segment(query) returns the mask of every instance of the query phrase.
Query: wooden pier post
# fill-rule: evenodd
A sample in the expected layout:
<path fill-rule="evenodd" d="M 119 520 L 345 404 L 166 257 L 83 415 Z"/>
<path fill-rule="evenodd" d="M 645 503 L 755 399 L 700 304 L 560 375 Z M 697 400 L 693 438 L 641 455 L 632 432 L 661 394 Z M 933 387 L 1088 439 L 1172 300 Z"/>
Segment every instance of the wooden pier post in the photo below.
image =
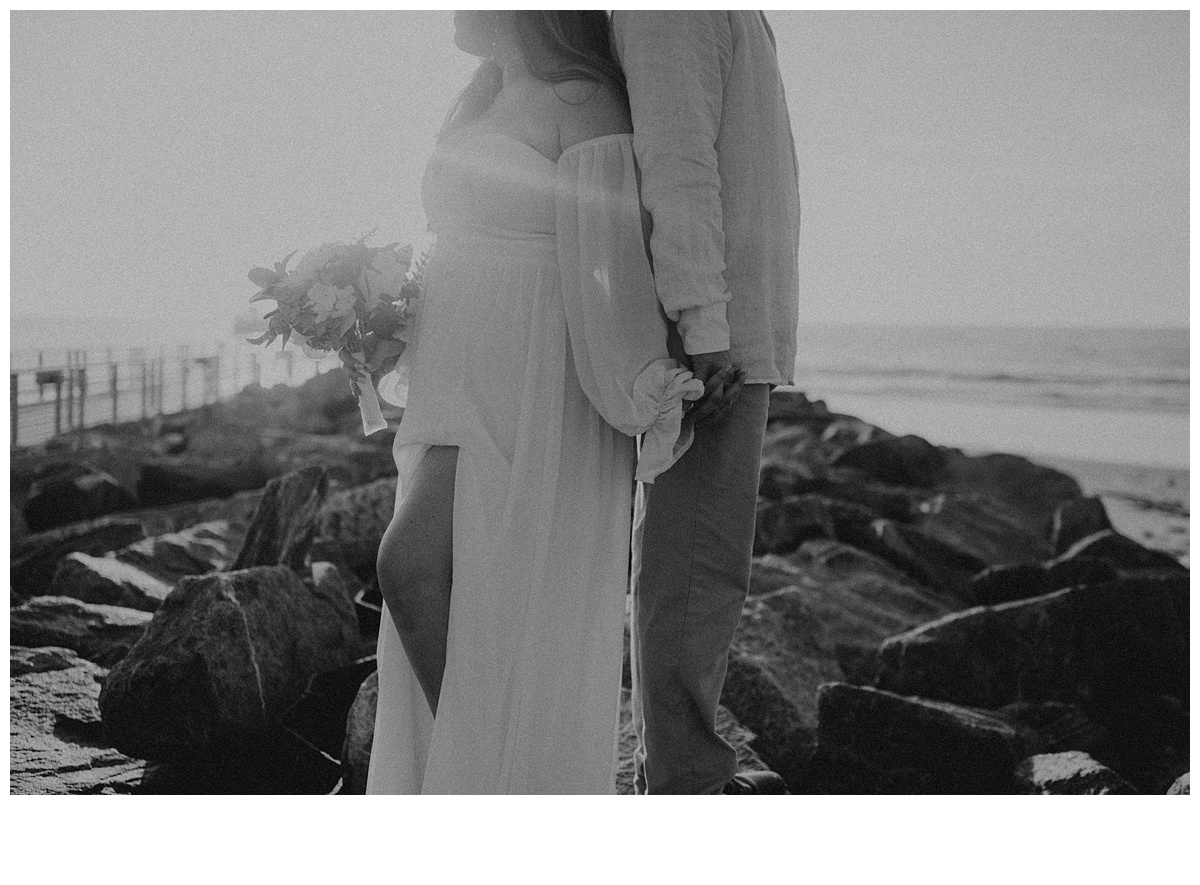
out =
<path fill-rule="evenodd" d="M 66 422 L 68 431 L 74 428 L 74 408 L 75 388 L 74 351 L 68 351 L 67 356 L 67 366 L 66 370 L 67 382 L 67 391 Z"/>
<path fill-rule="evenodd" d="M 18 373 L 10 372 L 10 446 L 16 447 L 18 438 L 18 421 L 19 415 L 18 392 Z"/>
<path fill-rule="evenodd" d="M 118 421 L 118 396 L 119 392 L 118 381 L 118 367 L 111 359 L 110 353 L 109 362 L 110 388 L 110 394 L 112 402 L 112 423 L 115 425 Z"/>

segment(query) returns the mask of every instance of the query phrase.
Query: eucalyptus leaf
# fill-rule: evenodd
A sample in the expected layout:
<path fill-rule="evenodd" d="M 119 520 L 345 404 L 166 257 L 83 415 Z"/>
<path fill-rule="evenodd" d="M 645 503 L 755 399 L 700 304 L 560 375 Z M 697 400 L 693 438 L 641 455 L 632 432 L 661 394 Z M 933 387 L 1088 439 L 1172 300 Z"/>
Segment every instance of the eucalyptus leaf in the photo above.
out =
<path fill-rule="evenodd" d="M 280 280 L 280 275 L 275 271 L 265 268 L 259 267 L 255 267 L 247 274 L 250 281 L 264 289 L 268 288 Z"/>

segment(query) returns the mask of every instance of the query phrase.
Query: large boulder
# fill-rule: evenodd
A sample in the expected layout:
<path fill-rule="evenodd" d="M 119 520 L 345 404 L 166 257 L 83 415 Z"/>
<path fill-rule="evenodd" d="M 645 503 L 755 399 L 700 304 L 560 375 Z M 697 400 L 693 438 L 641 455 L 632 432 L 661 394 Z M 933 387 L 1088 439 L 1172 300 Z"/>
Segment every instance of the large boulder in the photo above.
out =
<path fill-rule="evenodd" d="M 341 756 L 346 736 L 348 717 L 364 682 L 376 671 L 376 657 L 371 655 L 344 666 L 314 674 L 302 694 L 280 717 L 281 726 L 329 758 L 336 760 Z"/>
<path fill-rule="evenodd" d="M 836 530 L 828 508 L 818 496 L 810 495 L 797 496 L 793 495 L 777 500 L 764 500 L 760 498 L 757 508 L 753 555 L 790 553 L 807 539 L 836 539 Z"/>
<path fill-rule="evenodd" d="M 839 535 L 839 539 L 851 544 L 888 562 L 909 576 L 912 581 L 934 590 L 959 608 L 970 603 L 969 585 L 974 574 L 986 567 L 986 563 L 967 551 L 961 550 L 926 535 L 911 526 L 885 519 L 878 519 L 853 535 Z"/>
<path fill-rule="evenodd" d="M 244 531 L 227 520 L 222 519 L 197 524 L 179 531 L 144 539 L 114 551 L 113 558 L 136 567 L 169 583 L 173 583 L 185 575 L 200 575 L 228 568 L 242 543 Z"/>
<path fill-rule="evenodd" d="M 834 646 L 828 639 L 827 630 L 808 605 L 805 591 L 797 587 L 788 587 L 747 600 L 731 649 L 731 661 L 720 702 L 756 735 L 754 750 L 776 771 L 789 781 L 792 769 L 815 741 L 817 691 L 822 683 L 844 680 Z"/>
<path fill-rule="evenodd" d="M 132 792 L 141 780 L 144 764 L 107 746 L 103 741 L 97 702 L 105 670 L 60 648 L 16 649 L 10 651 L 10 791 L 15 794 L 84 794 Z"/>
<path fill-rule="evenodd" d="M 1135 576 L 1161 574 L 1170 575 L 1188 575 L 1188 569 L 1168 553 L 1150 549 L 1108 528 L 1078 540 L 1059 556 L 1053 563 L 1064 563 L 1083 558 L 1100 561 L 1109 565 L 1123 575 Z"/>
<path fill-rule="evenodd" d="M 224 458 L 199 458 L 189 455 L 156 458 L 143 465 L 137 488 L 138 499 L 145 505 L 159 506 L 191 501 L 226 498 L 243 491 L 259 489 L 277 474 L 274 463 L 263 452 L 244 457 Z"/>
<path fill-rule="evenodd" d="M 304 692 L 314 674 L 351 664 L 357 645 L 357 625 L 353 607 L 343 591 L 325 582 L 305 583 L 285 566 L 271 566 L 183 579 L 156 614 L 144 636 L 108 676 L 100 701 L 106 731 L 115 747 L 144 758 L 166 758 L 211 751 L 227 740 L 234 742 L 271 727 Z"/>
<path fill-rule="evenodd" d="M 365 795 L 374 734 L 375 714 L 378 697 L 378 671 L 373 671 L 362 683 L 348 712 L 344 740 L 341 753 L 342 779 L 341 794 L 356 795 Z"/>
<path fill-rule="evenodd" d="M 1044 539 L 1051 539 L 1055 515 L 1063 504 L 1081 499 L 1083 495 L 1078 482 L 1067 474 L 1034 463 L 1023 457 L 1007 454 L 990 454 L 978 456 L 955 454 L 948 459 L 943 476 L 942 490 L 981 495 L 1002 506 L 1024 522 L 1030 532 Z"/>
<path fill-rule="evenodd" d="M 1017 725 L 988 712 L 918 697 L 908 697 L 867 687 L 836 683 L 823 686 L 819 694 L 819 746 L 824 753 L 865 760 L 872 767 L 871 776 L 890 772 L 893 783 L 903 775 L 913 792 L 965 793 L 1006 793 L 1014 791 L 1013 770 L 1018 762 L 1036 751 L 1036 737 Z"/>
<path fill-rule="evenodd" d="M 924 488 L 931 488 L 937 485 L 942 478 L 948 459 L 944 450 L 917 436 L 906 435 L 898 437 L 874 440 L 848 450 L 837 459 L 836 466 L 860 470 L 865 474 L 890 485 Z"/>
<path fill-rule="evenodd" d="M 1073 559 L 991 566 L 971 578 L 969 590 L 974 605 L 994 605 L 1042 596 L 1064 588 L 1109 583 L 1118 579 L 1121 575 L 1110 563 L 1091 557 L 1082 556 Z"/>
<path fill-rule="evenodd" d="M 1190 795 L 1190 772 L 1182 775 L 1172 784 L 1168 791 L 1168 795 Z"/>
<path fill-rule="evenodd" d="M 239 570 L 257 566 L 283 564 L 298 570 L 302 569 L 317 530 L 317 519 L 328 489 L 328 476 L 322 467 L 308 467 L 272 480 L 268 485 L 247 531 L 244 541 L 233 562 L 232 569 Z"/>
<path fill-rule="evenodd" d="M 166 581 L 137 567 L 108 556 L 91 556 L 81 553 L 71 553 L 60 561 L 49 589 L 50 595 L 72 597 L 85 602 L 128 607 L 151 612 L 156 611 L 175 586 L 173 581 Z"/>
<path fill-rule="evenodd" d="M 1081 704 L 1092 716 L 1102 710 L 1116 711 L 1141 706 L 1162 694 L 1186 701 L 1189 691 L 1189 582 L 1185 577 L 1127 580 L 1107 584 L 1064 589 L 1043 597 L 956 613 L 889 639 L 881 648 L 878 688 L 993 709 L 1018 701 L 1056 701 Z M 1106 725 L 1106 716 L 1095 717 Z"/>
<path fill-rule="evenodd" d="M 1054 555 L 1053 547 L 1044 534 L 1034 528 L 1022 514 L 996 500 L 982 494 L 951 491 L 937 494 L 923 501 L 911 522 L 912 529 L 936 542 L 986 565 L 1030 563 L 1050 558 Z"/>
<path fill-rule="evenodd" d="M 48 465 L 40 471 L 30 488 L 22 509 L 24 519 L 30 531 L 39 532 L 71 523 L 84 521 L 137 506 L 138 500 L 111 475 L 82 463 L 58 463 Z"/>
<path fill-rule="evenodd" d="M 150 613 L 129 608 L 85 603 L 71 597 L 34 597 L 17 608 L 10 609 L 10 641 L 12 645 L 31 647 L 52 646 L 68 648 L 82 657 L 109 667 L 123 658 L 142 635 L 151 619 Z"/>
<path fill-rule="evenodd" d="M 334 561 L 353 572 L 362 582 L 369 582 L 375 576 L 377 555 L 384 532 L 390 523 L 394 511 L 397 481 L 395 477 L 386 477 L 367 484 L 331 494 L 321 507 L 313 550 L 313 557 Z"/>
<path fill-rule="evenodd" d="M 756 561 L 752 570 L 752 585 L 759 594 L 787 586 L 800 587 L 805 604 L 826 631 L 826 639 L 835 650 L 838 662 L 849 682 L 873 680 L 878 646 L 887 638 L 943 616 L 959 607 L 958 602 L 917 583 L 910 577 L 881 559 L 843 543 L 827 541 L 808 541 L 787 557 L 766 557 Z"/>
<path fill-rule="evenodd" d="M 47 593 L 60 561 L 70 553 L 76 552 L 99 556 L 145 538 L 146 534 L 142 521 L 130 515 L 111 515 L 26 536 L 11 547 L 10 572 L 12 594 L 18 598 L 27 598 Z"/>
<path fill-rule="evenodd" d="M 1117 774 L 1085 753 L 1076 751 L 1034 755 L 1020 763 L 1015 771 L 1019 792 L 1043 795 L 1082 795 L 1135 794 L 1137 790 Z"/>
<path fill-rule="evenodd" d="M 1056 511 L 1053 519 L 1051 540 L 1056 554 L 1062 554 L 1078 541 L 1102 531 L 1108 530 L 1113 528 L 1102 500 L 1096 496 L 1065 501 Z"/>

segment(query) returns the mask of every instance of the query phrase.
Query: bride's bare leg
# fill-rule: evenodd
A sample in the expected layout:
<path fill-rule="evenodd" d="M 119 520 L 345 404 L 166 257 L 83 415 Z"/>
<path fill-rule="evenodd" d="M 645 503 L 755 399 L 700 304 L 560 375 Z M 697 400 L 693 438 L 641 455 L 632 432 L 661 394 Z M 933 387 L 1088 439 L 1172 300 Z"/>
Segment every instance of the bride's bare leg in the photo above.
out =
<path fill-rule="evenodd" d="M 432 446 L 414 472 L 411 486 L 383 536 L 377 561 L 380 588 L 406 652 L 432 711 L 436 713 L 445 665 L 452 570 L 452 525 L 457 447 Z"/>

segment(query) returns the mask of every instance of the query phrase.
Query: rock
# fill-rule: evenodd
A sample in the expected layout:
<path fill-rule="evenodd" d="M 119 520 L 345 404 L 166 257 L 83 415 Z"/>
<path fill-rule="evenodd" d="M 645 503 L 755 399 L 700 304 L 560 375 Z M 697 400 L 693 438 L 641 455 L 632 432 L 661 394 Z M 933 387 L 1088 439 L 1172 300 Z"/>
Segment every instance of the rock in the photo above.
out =
<path fill-rule="evenodd" d="M 168 583 L 172 584 L 185 575 L 199 575 L 226 569 L 232 562 L 243 541 L 244 531 L 239 530 L 227 520 L 216 520 L 191 526 L 180 531 L 144 539 L 114 552 L 113 559 L 131 565 Z"/>
<path fill-rule="evenodd" d="M 910 577 L 913 581 L 936 591 L 958 608 L 971 602 L 970 579 L 987 565 L 969 553 L 954 548 L 927 536 L 909 526 L 884 519 L 879 519 L 872 522 L 868 530 L 839 538 L 890 563 Z"/>
<path fill-rule="evenodd" d="M 943 492 L 923 500 L 909 523 L 912 529 L 947 547 L 971 557 L 985 565 L 1035 563 L 1051 558 L 1055 552 L 1043 534 L 1033 529 L 1022 515 L 1001 503 L 979 494 L 955 492 Z"/>
<path fill-rule="evenodd" d="M 616 793 L 623 795 L 630 795 L 635 793 L 634 782 L 635 773 L 634 754 L 637 743 L 632 721 L 631 691 L 622 689 L 618 736 L 618 766 L 616 780 Z M 716 732 L 734 747 L 737 753 L 739 770 L 748 771 L 770 770 L 750 747 L 755 735 L 740 724 L 730 711 L 720 705 L 717 712 Z"/>
<path fill-rule="evenodd" d="M 264 453 L 241 458 L 203 459 L 187 455 L 160 458 L 148 461 L 143 466 L 137 489 L 138 499 L 145 505 L 159 506 L 206 499 L 227 498 L 239 492 L 261 488 L 278 473 L 273 463 Z"/>
<path fill-rule="evenodd" d="M 345 737 L 341 752 L 342 782 L 340 793 L 352 795 L 365 795 L 370 759 L 373 743 L 375 717 L 378 695 L 378 671 L 373 671 L 362 683 L 351 706 L 346 720 Z"/>
<path fill-rule="evenodd" d="M 833 469 L 827 474 L 824 483 L 817 489 L 823 497 L 868 510 L 876 516 L 906 522 L 912 518 L 926 499 L 928 494 L 919 491 L 888 486 L 878 482 L 866 481 L 854 471 L 842 469 Z"/>
<path fill-rule="evenodd" d="M 178 532 L 198 524 L 218 520 L 225 520 L 238 532 L 244 533 L 263 495 L 263 489 L 254 489 L 237 493 L 227 498 L 209 498 L 192 501 L 184 501 L 153 508 L 146 508 L 130 511 L 128 515 L 140 519 L 146 528 L 146 535 L 150 537 Z"/>
<path fill-rule="evenodd" d="M 82 657 L 109 667 L 123 658 L 144 632 L 152 616 L 145 612 L 116 606 L 92 604 L 65 597 L 47 596 L 33 598 L 19 607 L 10 610 L 10 642 L 14 645 L 31 647 L 54 646 L 70 649 Z"/>
<path fill-rule="evenodd" d="M 820 470 L 812 463 L 801 460 L 785 461 L 774 459 L 763 460 L 760 467 L 759 497 L 772 501 L 778 501 L 810 492 L 821 485 L 824 471 Z"/>
<path fill-rule="evenodd" d="M 375 577 L 377 556 L 384 532 L 392 520 L 396 497 L 396 478 L 386 477 L 367 484 L 330 495 L 321 508 L 313 548 L 313 557 L 335 562 L 351 571 L 363 582 L 369 582 Z"/>
<path fill-rule="evenodd" d="M 874 679 L 876 650 L 886 638 L 942 616 L 956 609 L 957 605 L 936 592 L 915 583 L 909 577 L 881 559 L 839 542 L 808 541 L 786 558 L 778 557 L 755 561 L 751 579 L 764 589 L 772 583 L 776 589 L 782 580 L 803 590 L 806 604 L 827 632 L 827 640 L 834 646 L 838 661 L 848 681 L 868 681 Z M 764 568 L 769 562 L 770 582 Z"/>
<path fill-rule="evenodd" d="M 47 593 L 61 559 L 73 552 L 98 556 L 143 539 L 146 535 L 142 522 L 134 517 L 123 515 L 102 517 L 87 522 L 74 524 L 28 536 L 12 546 L 10 573 L 12 591 L 21 599 Z"/>
<path fill-rule="evenodd" d="M 333 760 L 340 760 L 346 736 L 348 715 L 364 681 L 376 671 L 376 660 L 373 654 L 344 666 L 314 674 L 302 694 L 280 717 L 281 726 L 302 741 Z"/>
<path fill-rule="evenodd" d="M 805 591 L 793 586 L 747 600 L 731 649 L 731 660 L 720 702 L 757 736 L 752 746 L 768 765 L 790 782 L 803 757 L 815 742 L 817 689 L 823 683 L 845 679 L 832 644 L 827 637 L 826 630 L 807 604 Z"/>
<path fill-rule="evenodd" d="M 835 683 L 822 686 L 818 698 L 819 719 L 818 740 L 821 749 L 846 751 L 888 772 L 915 772 L 931 791 L 950 793 L 1004 793 L 1013 791 L 1013 768 L 1034 750 L 1034 736 L 1005 720 L 987 712 L 918 697 L 908 697 L 872 688 Z"/>
<path fill-rule="evenodd" d="M 1083 557 L 1101 561 L 1110 565 L 1123 575 L 1139 575 L 1153 573 L 1187 575 L 1189 570 L 1169 554 L 1147 548 L 1112 530 L 1104 530 L 1079 540 L 1058 557 L 1054 562 L 1060 564 Z"/>
<path fill-rule="evenodd" d="M 947 463 L 947 456 L 940 448 L 917 436 L 905 436 L 874 440 L 848 450 L 837 459 L 836 466 L 853 468 L 890 485 L 920 488 L 931 488 L 940 482 Z"/>
<path fill-rule="evenodd" d="M 343 593 L 320 583 L 310 588 L 285 566 L 270 566 L 182 579 L 156 614 L 144 636 L 108 676 L 100 700 L 106 733 L 115 747 L 142 758 L 165 758 L 210 751 L 228 741 L 233 743 L 273 725 L 302 694 L 314 674 L 351 664 L 357 643 L 357 626 L 352 605 Z"/>
<path fill-rule="evenodd" d="M 29 528 L 25 522 L 24 517 L 20 509 L 14 504 L 10 497 L 10 549 L 14 549 L 29 533 Z"/>
<path fill-rule="evenodd" d="M 84 521 L 137 506 L 137 499 L 114 478 L 107 473 L 80 463 L 51 464 L 39 472 L 21 509 L 29 530 L 39 532 L 71 523 Z"/>
<path fill-rule="evenodd" d="M 1095 497 L 1085 497 L 1064 502 L 1055 512 L 1053 520 L 1051 541 L 1056 554 L 1062 554 L 1078 541 L 1102 531 L 1113 529 L 1101 498 Z"/>
<path fill-rule="evenodd" d="M 1108 583 L 1116 580 L 1121 576 L 1111 564 L 1095 558 L 1082 556 L 1074 559 L 1033 564 L 994 565 L 976 574 L 970 581 L 969 596 L 976 605 L 993 605 L 1042 596 L 1063 588 Z"/>
<path fill-rule="evenodd" d="M 1119 580 L 1121 573 L 1111 562 L 1084 555 L 1080 555 L 1069 559 L 1052 560 L 1044 564 L 1048 580 L 1048 592 L 1068 587 L 1110 583 Z"/>
<path fill-rule="evenodd" d="M 1110 724 L 1098 711 L 1135 708 L 1160 695 L 1188 697 L 1188 581 L 1186 577 L 1133 580 L 1060 590 L 1042 597 L 956 613 L 887 640 L 881 648 L 878 687 L 903 694 L 915 694 L 971 706 L 995 708 L 1018 701 L 1056 701 L 1079 704 L 1102 725 Z"/>
<path fill-rule="evenodd" d="M 321 467 L 310 467 L 283 476 L 270 482 L 248 529 L 244 543 L 232 566 L 233 571 L 261 565 L 285 564 L 297 570 L 301 570 L 317 529 L 316 521 L 327 491 L 327 475 Z"/>
<path fill-rule="evenodd" d="M 822 400 L 811 401 L 804 392 L 775 389 L 769 393 L 768 423 L 777 422 L 791 423 L 813 419 L 828 421 L 832 416 Z"/>
<path fill-rule="evenodd" d="M 1016 769 L 1016 778 L 1021 792 L 1043 795 L 1080 795 L 1135 794 L 1137 790 L 1113 771 L 1100 764 L 1086 753 L 1075 751 L 1036 755 L 1022 761 Z"/>
<path fill-rule="evenodd" d="M 28 674 L 68 669 L 78 664 L 79 656 L 69 648 L 50 646 L 34 647 L 10 646 L 10 678 Z"/>
<path fill-rule="evenodd" d="M 993 565 L 977 573 L 969 582 L 968 595 L 976 605 L 993 605 L 1042 596 L 1052 591 L 1046 569 L 1041 563 L 1033 564 Z"/>
<path fill-rule="evenodd" d="M 1078 482 L 1066 474 L 1034 463 L 1022 457 L 1008 454 L 991 454 L 973 457 L 959 454 L 948 456 L 941 490 L 981 495 L 1001 506 L 1020 519 L 1035 536 L 1050 539 L 1055 514 L 1063 504 L 1081 499 L 1083 495 Z"/>
<path fill-rule="evenodd" d="M 49 588 L 51 595 L 71 597 L 86 602 L 120 606 L 152 612 L 156 611 L 175 586 L 111 556 L 96 557 L 80 553 L 71 553 L 61 561 Z"/>
<path fill-rule="evenodd" d="M 381 478 L 396 476 L 396 468 L 390 447 L 396 432 L 391 429 L 380 431 L 365 439 L 361 438 L 361 418 L 356 415 L 357 429 L 345 435 L 327 436 L 304 434 L 283 434 L 266 438 L 267 453 L 274 463 L 276 474 L 280 475 L 310 467 L 321 467 L 325 469 L 332 489 L 346 489 L 366 484 Z"/>
<path fill-rule="evenodd" d="M 1190 773 L 1185 773 L 1178 778 L 1172 785 L 1168 791 L 1167 795 L 1190 795 Z"/>
<path fill-rule="evenodd" d="M 68 657 L 62 649 L 17 649 L 12 652 L 10 687 L 10 792 L 14 794 L 83 794 L 131 792 L 140 780 L 144 764 L 102 744 L 97 699 L 105 670 L 86 660 Z"/>
<path fill-rule="evenodd" d="M 753 552 L 756 556 L 771 553 L 787 553 L 793 551 L 804 541 L 818 538 L 835 539 L 836 531 L 829 510 L 815 495 L 787 497 L 780 501 L 760 500 L 757 511 Z"/>
<path fill-rule="evenodd" d="M 1046 753 L 1055 753 L 1067 751 L 1079 751 L 1094 755 L 1104 753 L 1108 748 L 1111 738 L 1109 731 L 1093 722 L 1079 705 L 1052 701 L 1032 702 L 1022 701 L 999 708 L 997 714 L 1036 733 L 1038 746 Z"/>

